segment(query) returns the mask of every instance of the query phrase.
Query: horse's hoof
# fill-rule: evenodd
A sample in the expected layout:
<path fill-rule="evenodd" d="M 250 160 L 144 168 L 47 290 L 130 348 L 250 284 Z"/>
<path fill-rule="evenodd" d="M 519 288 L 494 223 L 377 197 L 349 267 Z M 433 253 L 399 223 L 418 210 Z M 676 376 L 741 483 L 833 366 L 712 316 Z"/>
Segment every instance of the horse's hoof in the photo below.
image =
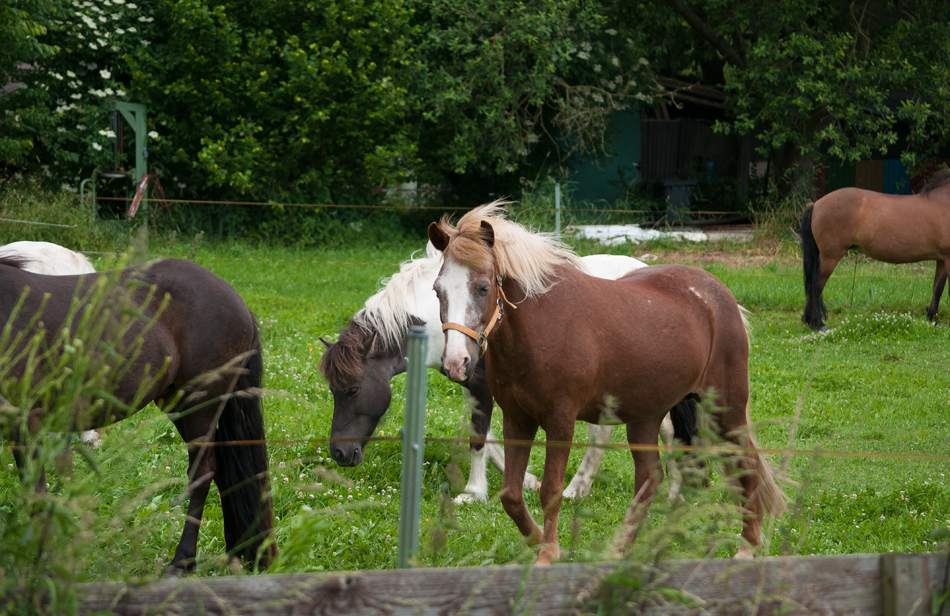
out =
<path fill-rule="evenodd" d="M 464 503 L 483 502 L 487 502 L 487 493 L 482 493 L 464 492 L 455 497 L 454 502 L 460 505 Z"/>
<path fill-rule="evenodd" d="M 751 547 L 745 543 L 741 543 L 739 547 L 734 559 L 751 559 L 754 557 L 754 553 Z"/>
<path fill-rule="evenodd" d="M 174 560 L 163 569 L 163 577 L 180 577 L 192 573 L 195 568 L 195 559 L 183 559 L 179 560 Z"/>

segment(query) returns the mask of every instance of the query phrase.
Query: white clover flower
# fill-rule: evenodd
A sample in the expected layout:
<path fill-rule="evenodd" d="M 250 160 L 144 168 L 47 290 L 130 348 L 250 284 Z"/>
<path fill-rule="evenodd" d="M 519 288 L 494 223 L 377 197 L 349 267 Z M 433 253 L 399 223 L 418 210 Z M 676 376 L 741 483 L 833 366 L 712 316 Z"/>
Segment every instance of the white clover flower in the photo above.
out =
<path fill-rule="evenodd" d="M 95 143 L 92 143 L 92 147 L 97 151 L 101 151 L 102 150 L 102 146 L 101 146 L 97 143 L 93 142 Z"/>
<path fill-rule="evenodd" d="M 159 137 L 158 133 L 155 131 L 149 131 L 148 133 L 148 137 L 154 139 L 158 139 Z"/>
<path fill-rule="evenodd" d="M 104 69 L 100 71 L 99 72 L 103 79 L 108 79 L 111 77 L 111 73 L 108 69 Z"/>
<path fill-rule="evenodd" d="M 76 74 L 71 71 L 68 70 L 66 73 L 67 76 L 71 78 L 75 78 L 76 76 Z"/>

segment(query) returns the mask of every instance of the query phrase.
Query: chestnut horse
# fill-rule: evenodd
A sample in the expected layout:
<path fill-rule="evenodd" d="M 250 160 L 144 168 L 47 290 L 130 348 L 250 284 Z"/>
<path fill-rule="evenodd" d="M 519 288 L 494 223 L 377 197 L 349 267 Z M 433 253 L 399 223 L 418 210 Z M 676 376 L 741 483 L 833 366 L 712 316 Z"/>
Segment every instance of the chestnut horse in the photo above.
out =
<path fill-rule="evenodd" d="M 433 284 L 442 264 L 442 257 L 429 243 L 424 256 L 405 262 L 377 293 L 371 296 L 334 343 L 323 341 L 327 348 L 321 360 L 320 369 L 328 383 L 334 402 L 331 430 L 331 457 L 340 467 L 356 466 L 362 462 L 366 445 L 391 403 L 390 380 L 407 369 L 406 350 L 409 326 L 424 325 L 432 342 L 427 348 L 426 365 L 435 369 L 441 366 L 442 345 L 436 342 L 442 338 L 438 299 L 433 290 Z M 503 450 L 494 441 L 490 427 L 493 408 L 493 398 L 485 376 L 484 362 L 479 362 L 470 379 L 461 385 L 473 399 L 470 476 L 467 484 L 455 503 L 487 501 L 486 457 L 504 472 Z M 602 278 L 615 279 L 646 264 L 630 257 L 615 255 L 593 255 L 580 259 L 588 272 Z M 603 448 L 590 446 L 570 485 L 563 491 L 566 498 L 588 495 L 604 452 Z M 671 443 L 674 437 L 687 444 L 691 442 L 695 410 L 688 402 L 675 406 L 661 433 L 664 442 Z M 613 425 L 598 426 L 591 424 L 590 439 L 595 445 L 609 442 Z M 524 486 L 535 490 L 541 483 L 531 474 L 526 472 Z M 670 487 L 671 498 L 678 496 L 678 486 L 675 480 Z"/>
<path fill-rule="evenodd" d="M 723 411 L 715 415 L 721 436 L 746 449 L 737 456 L 745 511 L 739 556 L 751 556 L 762 540 L 761 524 L 764 513 L 781 509 L 785 501 L 757 447 L 749 425 L 748 341 L 743 314 L 729 290 L 715 277 L 699 268 L 665 265 L 642 268 L 613 282 L 584 274 L 575 254 L 548 235 L 534 233 L 506 219 L 498 201 L 469 211 L 455 227 L 445 218 L 429 226 L 429 239 L 444 254 L 444 264 L 435 283 L 445 335 L 443 369 L 452 380 L 465 381 L 484 352 L 489 385 L 503 413 L 506 465 L 501 500 L 506 511 L 529 541 L 541 544 L 538 563 L 548 563 L 559 556 L 557 527 L 565 469 L 577 419 L 597 424 L 608 416 L 625 424 L 629 444 L 655 447 L 661 422 L 670 408 L 686 398 L 701 398 L 713 391 Z M 632 540 L 663 476 L 657 449 L 631 449 L 635 467 L 635 495 L 624 521 L 621 539 Z M 544 515 L 543 531 L 533 520 L 523 499 L 522 480 L 530 454 L 530 446 L 540 426 L 545 430 L 547 441 L 540 497 Z"/>
<path fill-rule="evenodd" d="M 941 296 L 947 281 L 948 264 L 950 260 L 950 170 L 944 170 L 934 175 L 920 193 L 915 195 L 893 195 L 855 188 L 843 188 L 832 192 L 806 207 L 801 219 L 801 235 L 806 299 L 802 321 L 814 330 L 827 329 L 823 321 L 827 316 L 822 293 L 836 266 L 850 248 L 856 248 L 873 259 L 889 263 L 905 263 L 936 260 L 936 269 L 932 290 L 932 298 L 927 311 L 928 318 L 936 320 Z"/>
<path fill-rule="evenodd" d="M 85 373 L 92 379 L 113 373 L 112 390 L 78 410 L 54 429 L 76 431 L 107 426 L 141 409 L 154 400 L 169 417 L 189 448 L 188 488 L 190 499 L 182 535 L 167 571 L 173 574 L 194 569 L 202 514 L 212 480 L 217 484 L 221 499 L 227 552 L 265 567 L 277 554 L 270 538 L 273 526 L 264 425 L 259 395 L 263 365 L 256 321 L 238 293 L 222 279 L 192 262 L 168 259 L 122 270 L 81 276 L 45 276 L 24 271 L 21 257 L 1 257 L 0 266 L 0 323 L 11 325 L 13 346 L 0 350 L 7 357 L 18 358 L 14 364 L 1 366 L 4 384 L 24 378 L 27 367 L 21 351 L 34 334 L 44 336 L 48 349 L 62 348 L 63 330 L 68 330 L 70 341 L 83 320 L 102 319 L 82 342 L 98 368 Z M 47 411 L 35 407 L 21 427 L 10 427 L 6 435 L 13 441 L 25 444 L 31 440 L 22 427 L 36 434 Z M 30 458 L 16 448 L 14 457 L 25 479 Z M 38 490 L 46 489 L 41 468 L 32 473 Z"/>

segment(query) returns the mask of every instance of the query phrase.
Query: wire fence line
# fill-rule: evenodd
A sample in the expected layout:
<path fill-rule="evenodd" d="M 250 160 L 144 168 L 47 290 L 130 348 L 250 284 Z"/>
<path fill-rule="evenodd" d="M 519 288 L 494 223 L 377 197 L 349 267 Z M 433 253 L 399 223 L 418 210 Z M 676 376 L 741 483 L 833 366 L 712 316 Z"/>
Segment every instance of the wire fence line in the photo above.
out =
<path fill-rule="evenodd" d="M 178 199 L 162 199 L 161 202 L 206 205 L 232 205 L 274 207 L 329 208 L 344 209 L 348 208 L 361 209 L 374 209 L 395 211 L 418 210 L 457 211 L 469 211 L 472 207 L 457 206 L 377 205 L 289 203 L 241 201 L 198 200 Z M 595 213 L 639 213 L 655 214 L 660 213 L 654 210 L 610 209 L 601 208 L 597 209 L 585 208 L 560 208 L 560 211 Z M 741 212 L 716 210 L 691 210 L 683 213 L 710 215 L 741 214 Z M 132 201 L 130 197 L 97 197 L 97 201 Z M 534 208 L 554 212 L 555 207 L 549 208 Z"/>
<path fill-rule="evenodd" d="M 678 452 L 705 452 L 724 455 L 756 453 L 772 455 L 832 458 L 852 458 L 937 461 L 950 461 L 950 455 L 838 450 L 773 448 L 748 448 L 731 445 L 685 445 L 602 443 L 554 441 L 537 441 L 518 439 L 457 438 L 445 437 L 424 437 L 426 443 L 454 444 L 461 446 L 472 444 L 493 444 L 506 446 L 555 447 L 565 447 L 575 449 L 597 448 L 624 451 L 656 451 L 661 453 Z M 314 437 L 312 438 L 289 439 L 238 440 L 225 442 L 193 442 L 211 448 L 263 445 L 327 445 L 339 442 L 351 442 L 356 439 L 349 437 Z M 190 444 L 183 442 L 146 441 L 133 443 L 123 442 L 125 446 L 146 447 L 167 446 L 178 447 Z M 372 436 L 365 442 L 403 442 L 402 436 Z M 3 446 L 12 449 L 20 449 L 28 446 L 8 443 Z"/>

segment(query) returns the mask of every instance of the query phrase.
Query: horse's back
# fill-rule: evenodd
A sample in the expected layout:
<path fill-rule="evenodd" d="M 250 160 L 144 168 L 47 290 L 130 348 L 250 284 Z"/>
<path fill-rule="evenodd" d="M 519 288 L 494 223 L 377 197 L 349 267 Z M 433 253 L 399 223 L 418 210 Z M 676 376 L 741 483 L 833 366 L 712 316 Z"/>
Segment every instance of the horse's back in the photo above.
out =
<path fill-rule="evenodd" d="M 893 263 L 901 263 L 944 258 L 950 248 L 950 199 L 934 191 L 928 194 L 906 195 L 894 195 L 856 188 L 842 188 L 828 194 L 814 203 L 811 222 L 812 233 L 823 257 L 838 259 L 850 248 L 855 247 L 876 260 Z"/>
<path fill-rule="evenodd" d="M 232 286 L 214 273 L 189 261 L 174 259 L 165 259 L 138 267 L 135 276 L 145 284 L 142 293 L 153 285 L 157 291 L 151 303 L 157 309 L 166 294 L 171 298 L 161 314 L 157 325 L 164 329 L 173 341 L 180 361 L 178 380 L 187 380 L 216 367 L 234 357 L 251 349 L 256 331 L 254 319 L 242 298 Z"/>
<path fill-rule="evenodd" d="M 0 257 L 15 256 L 24 259 L 24 269 L 30 272 L 46 275 L 73 275 L 95 273 L 95 269 L 87 258 L 83 255 L 56 244 L 48 242 L 20 241 L 0 246 Z"/>

